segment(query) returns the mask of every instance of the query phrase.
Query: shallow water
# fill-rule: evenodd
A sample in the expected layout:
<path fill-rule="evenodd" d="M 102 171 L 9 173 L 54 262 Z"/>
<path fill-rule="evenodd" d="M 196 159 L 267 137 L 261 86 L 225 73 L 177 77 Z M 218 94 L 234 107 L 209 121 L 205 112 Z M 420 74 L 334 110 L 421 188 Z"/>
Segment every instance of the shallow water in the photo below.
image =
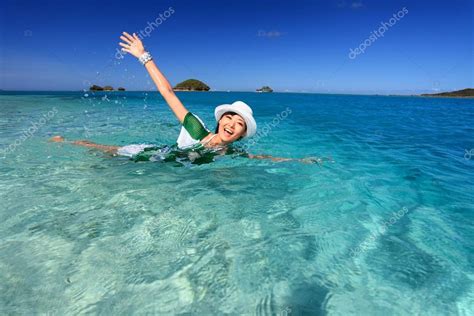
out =
<path fill-rule="evenodd" d="M 289 157 L 330 157 L 333 161 L 318 165 L 289 162 L 279 163 L 226 156 L 211 164 L 178 167 L 168 163 L 136 163 L 123 157 L 111 157 L 88 149 L 46 142 L 49 137 L 60 134 L 69 139 L 86 139 L 100 143 L 122 145 L 134 143 L 173 144 L 180 130 L 176 120 L 157 93 L 138 92 L 85 94 L 81 92 L 19 93 L 2 92 L 0 99 L 0 199 L 0 311 L 4 314 L 72 313 L 131 314 L 175 314 L 342 315 L 353 314 L 384 315 L 472 315 L 474 311 L 473 267 L 474 153 L 474 100 L 462 99 L 334 95 L 230 93 L 179 93 L 184 103 L 214 129 L 213 107 L 240 99 L 252 105 L 261 132 L 254 143 L 247 143 L 250 153 Z"/>

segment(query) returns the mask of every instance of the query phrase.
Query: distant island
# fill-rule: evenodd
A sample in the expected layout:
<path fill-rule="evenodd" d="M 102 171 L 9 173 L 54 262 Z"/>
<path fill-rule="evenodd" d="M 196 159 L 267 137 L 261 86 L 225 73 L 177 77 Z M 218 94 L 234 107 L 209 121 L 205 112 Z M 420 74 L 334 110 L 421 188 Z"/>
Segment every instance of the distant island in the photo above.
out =
<path fill-rule="evenodd" d="M 421 96 L 428 97 L 474 97 L 474 89 L 472 88 L 469 88 L 465 89 L 456 91 L 439 93 L 433 94 L 421 94 Z"/>
<path fill-rule="evenodd" d="M 263 86 L 262 88 L 255 90 L 258 92 L 273 92 L 273 89 L 268 86 Z"/>
<path fill-rule="evenodd" d="M 88 89 L 91 91 L 114 91 L 114 88 L 111 86 L 106 86 L 102 87 L 97 85 L 93 85 Z M 125 91 L 125 88 L 121 87 L 120 87 L 116 90 L 121 91 Z"/>
<path fill-rule="evenodd" d="M 201 81 L 200 81 L 196 79 L 189 79 L 177 84 L 173 89 L 175 91 L 209 91 L 210 87 Z"/>

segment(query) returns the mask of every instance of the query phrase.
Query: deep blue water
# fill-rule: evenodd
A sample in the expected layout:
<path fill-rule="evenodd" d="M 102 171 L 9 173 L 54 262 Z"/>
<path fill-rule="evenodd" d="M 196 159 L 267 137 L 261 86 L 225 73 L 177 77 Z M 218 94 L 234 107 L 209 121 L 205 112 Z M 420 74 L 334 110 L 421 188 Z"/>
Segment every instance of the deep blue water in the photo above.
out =
<path fill-rule="evenodd" d="M 214 93 L 179 93 L 184 104 L 214 129 L 213 108 L 219 104 L 242 100 L 252 105 L 261 132 L 249 152 L 284 157 L 331 157 L 321 165 L 222 157 L 213 163 L 179 168 L 169 163 L 135 163 L 123 157 L 112 157 L 85 148 L 46 142 L 52 135 L 62 135 L 70 140 L 85 139 L 100 143 L 122 145 L 135 143 L 174 144 L 179 131 L 178 122 L 157 93 L 146 92 L 107 93 L 59 92 L 37 93 L 2 92 L 0 99 L 0 305 L 1 314 L 68 314 L 87 313 L 114 314 L 176 314 L 339 315 L 472 315 L 474 311 L 473 265 L 474 231 L 474 99 L 300 94 Z M 283 119 L 274 119 L 284 111 L 291 112 Z"/>

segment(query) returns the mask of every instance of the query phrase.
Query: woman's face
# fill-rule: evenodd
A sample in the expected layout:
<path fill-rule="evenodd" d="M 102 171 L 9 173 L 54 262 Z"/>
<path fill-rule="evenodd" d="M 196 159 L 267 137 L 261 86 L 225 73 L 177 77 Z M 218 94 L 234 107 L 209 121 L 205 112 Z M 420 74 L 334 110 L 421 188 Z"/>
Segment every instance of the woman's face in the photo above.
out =
<path fill-rule="evenodd" d="M 245 135 L 246 129 L 246 124 L 244 120 L 240 115 L 233 113 L 225 113 L 221 118 L 218 123 L 219 123 L 218 134 L 224 142 L 232 142 L 236 141 L 240 138 Z"/>

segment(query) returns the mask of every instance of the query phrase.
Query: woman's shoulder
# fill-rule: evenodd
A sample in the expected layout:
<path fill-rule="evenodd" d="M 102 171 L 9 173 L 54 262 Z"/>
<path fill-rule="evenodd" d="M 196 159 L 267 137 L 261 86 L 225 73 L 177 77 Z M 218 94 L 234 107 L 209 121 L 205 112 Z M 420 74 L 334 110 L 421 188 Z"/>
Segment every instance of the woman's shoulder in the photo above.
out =
<path fill-rule="evenodd" d="M 181 142 L 188 143 L 190 142 L 189 137 L 194 141 L 191 142 L 197 141 L 201 141 L 210 134 L 210 131 L 206 128 L 204 123 L 201 119 L 190 112 L 188 112 L 185 117 L 183 121 L 183 126 L 184 130 L 182 130 L 178 139 L 178 143 L 182 148 Z"/>

